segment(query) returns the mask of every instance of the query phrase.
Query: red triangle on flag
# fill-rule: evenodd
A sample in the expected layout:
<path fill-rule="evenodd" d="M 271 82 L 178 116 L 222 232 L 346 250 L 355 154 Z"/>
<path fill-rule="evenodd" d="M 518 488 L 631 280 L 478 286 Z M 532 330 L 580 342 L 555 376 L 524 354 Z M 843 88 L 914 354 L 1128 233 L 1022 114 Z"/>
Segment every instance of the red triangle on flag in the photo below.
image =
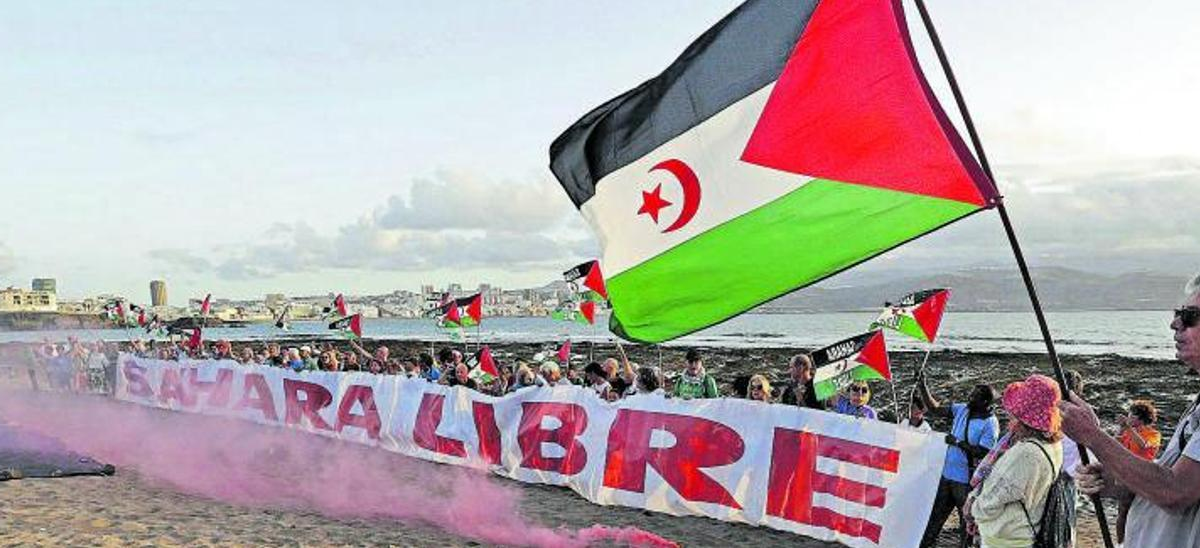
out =
<path fill-rule="evenodd" d="M 361 314 L 356 314 L 350 317 L 349 327 L 351 332 L 357 337 L 360 338 L 362 337 Z"/>
<path fill-rule="evenodd" d="M 207 294 L 201 305 L 200 312 L 201 316 L 205 316 L 209 314 L 211 307 L 210 302 L 211 294 Z"/>
<path fill-rule="evenodd" d="M 820 2 L 777 81 L 742 156 L 744 161 L 770 168 L 838 182 L 863 185 L 940 198 L 987 207 L 997 193 L 939 105 L 917 63 L 900 2 Z"/>
<path fill-rule="evenodd" d="M 580 311 L 589 324 L 595 324 L 595 313 L 596 305 L 594 301 L 587 300 L 580 304 Z"/>
<path fill-rule="evenodd" d="M 568 362 L 571 354 L 571 343 L 569 339 L 561 345 L 557 353 L 559 361 L 565 364 Z"/>
<path fill-rule="evenodd" d="M 187 343 L 187 347 L 194 350 L 199 349 L 202 343 L 202 333 L 200 328 L 194 328 L 188 342 Z"/>
<path fill-rule="evenodd" d="M 886 380 L 891 380 L 890 363 L 886 348 L 885 338 L 882 331 L 876 330 L 871 337 L 859 352 L 856 361 L 873 369 L 881 375 Z"/>
<path fill-rule="evenodd" d="M 452 301 L 449 305 L 449 307 L 444 317 L 444 320 L 450 323 L 461 324 L 461 317 L 459 309 L 456 302 Z"/>
<path fill-rule="evenodd" d="M 499 377 L 500 375 L 489 347 L 485 346 L 480 350 L 479 359 L 479 368 L 484 372 L 495 377 Z"/>
<path fill-rule="evenodd" d="M 590 269 L 584 280 L 584 286 L 600 295 L 603 299 L 608 299 L 607 291 L 604 279 L 598 261 L 593 261 Z"/>
<path fill-rule="evenodd" d="M 476 294 L 467 307 L 467 313 L 477 324 L 481 322 L 482 316 L 482 294 Z"/>
<path fill-rule="evenodd" d="M 334 300 L 334 305 L 339 315 L 343 317 L 348 315 L 347 309 L 343 295 L 339 293 Z"/>
<path fill-rule="evenodd" d="M 936 337 L 950 293 L 949 288 L 936 293 L 928 298 L 913 310 L 913 316 L 917 323 L 925 334 L 928 342 L 933 343 Z"/>

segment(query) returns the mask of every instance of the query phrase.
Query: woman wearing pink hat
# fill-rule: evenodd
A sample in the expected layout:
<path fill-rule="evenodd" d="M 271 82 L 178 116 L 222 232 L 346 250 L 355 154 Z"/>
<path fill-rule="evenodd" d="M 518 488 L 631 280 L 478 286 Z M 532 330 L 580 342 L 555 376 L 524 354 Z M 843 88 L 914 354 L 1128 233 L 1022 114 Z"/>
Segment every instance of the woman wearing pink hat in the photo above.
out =
<path fill-rule="evenodd" d="M 967 501 L 969 520 L 981 538 L 983 547 L 1028 547 L 1032 545 L 1051 487 L 1058 476 L 1063 460 L 1061 422 L 1058 406 L 1062 396 L 1054 380 L 1043 375 L 1033 375 L 1025 380 L 1008 384 L 1003 395 L 1003 405 L 1009 416 L 1008 432 L 981 463 L 971 480 L 972 492 Z"/>

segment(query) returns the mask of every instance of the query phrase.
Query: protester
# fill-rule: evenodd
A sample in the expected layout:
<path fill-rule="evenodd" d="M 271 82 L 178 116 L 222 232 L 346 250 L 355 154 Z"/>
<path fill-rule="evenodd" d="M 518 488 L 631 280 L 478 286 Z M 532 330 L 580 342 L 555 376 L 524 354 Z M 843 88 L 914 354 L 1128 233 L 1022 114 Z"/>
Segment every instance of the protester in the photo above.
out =
<path fill-rule="evenodd" d="M 636 395 L 653 395 L 664 396 L 665 392 L 662 386 L 662 382 L 661 375 L 657 367 L 647 366 L 638 369 L 635 384 Z"/>
<path fill-rule="evenodd" d="M 591 362 L 585 367 L 584 372 L 586 378 L 587 386 L 601 398 L 607 401 L 612 388 L 607 379 L 607 373 L 601 364 L 596 362 Z"/>
<path fill-rule="evenodd" d="M 811 356 L 806 353 L 793 356 L 789 362 L 789 380 L 780 397 L 780 402 L 787 405 L 796 405 L 806 408 L 824 410 L 826 405 L 817 399 L 813 385 L 814 368 Z"/>
<path fill-rule="evenodd" d="M 252 347 L 247 346 L 242 349 L 237 358 L 238 363 L 245 365 L 260 363 Z"/>
<path fill-rule="evenodd" d="M 1077 479 L 1081 492 L 1122 500 L 1132 500 L 1126 521 L 1125 545 L 1132 547 L 1200 546 L 1200 436 L 1192 436 L 1200 427 L 1200 395 L 1195 399 L 1180 419 L 1168 444 L 1155 461 L 1148 461 L 1131 452 L 1103 430 L 1092 407 L 1076 394 L 1061 404 L 1065 432 L 1097 456 L 1099 461 L 1080 467 Z M 1188 296 L 1183 307 L 1177 309 L 1170 325 L 1174 333 L 1177 359 L 1187 366 L 1191 373 L 1200 373 L 1200 275 L 1187 286 Z M 1178 382 L 1185 380 L 1181 371 Z"/>
<path fill-rule="evenodd" d="M 549 386 L 567 386 L 571 384 L 569 381 L 562 377 L 561 370 L 558 365 L 549 361 L 541 363 L 539 369 L 541 376 Z"/>
<path fill-rule="evenodd" d="M 866 380 L 855 380 L 846 388 L 845 393 L 835 396 L 834 404 L 830 410 L 836 413 L 874 420 L 877 419 L 877 412 L 869 403 L 871 396 L 871 390 Z"/>
<path fill-rule="evenodd" d="M 748 385 L 748 399 L 770 403 L 773 401 L 772 394 L 772 389 L 770 384 L 766 377 L 760 374 L 757 374 L 750 377 Z"/>
<path fill-rule="evenodd" d="M 436 383 L 439 379 L 441 374 L 437 368 L 432 355 L 425 353 L 421 353 L 418 359 L 419 373 L 419 377 L 427 381 Z"/>
<path fill-rule="evenodd" d="M 318 365 L 320 370 L 329 371 L 340 371 L 340 365 L 337 352 L 332 350 L 328 350 L 321 353 L 319 359 Z"/>
<path fill-rule="evenodd" d="M 932 427 L 925 418 L 925 415 L 927 410 L 925 404 L 922 400 L 919 395 L 914 392 L 909 403 L 909 412 L 907 417 L 900 422 L 900 426 L 902 426 L 924 432 L 932 432 Z"/>
<path fill-rule="evenodd" d="M 715 379 L 705 371 L 700 354 L 694 349 L 690 349 L 686 355 L 686 369 L 675 382 L 673 396 L 683 399 L 710 398 L 719 397 Z"/>
<path fill-rule="evenodd" d="M 925 547 L 936 546 L 937 538 L 950 513 L 957 510 L 960 524 L 963 523 L 963 507 L 970 490 L 969 480 L 974 471 L 976 462 L 988 454 L 998 438 L 999 424 L 992 409 L 996 398 L 993 388 L 985 384 L 977 384 L 971 393 L 967 403 L 954 403 L 944 405 L 934 398 L 929 390 L 923 373 L 917 373 L 917 393 L 927 409 L 927 415 L 951 419 L 951 428 L 946 437 L 947 449 L 941 478 L 927 525 L 920 546 Z M 966 546 L 966 529 L 960 526 L 960 544 Z"/>
<path fill-rule="evenodd" d="M 231 360 L 235 359 L 233 352 L 231 343 L 227 340 L 221 339 L 214 344 L 214 350 L 212 354 L 212 358 L 218 360 Z"/>
<path fill-rule="evenodd" d="M 1054 379 L 1035 374 L 1022 381 L 1012 383 L 1004 390 L 1003 405 L 1009 416 L 1008 431 L 979 464 L 970 481 L 972 489 L 966 504 L 968 529 L 978 532 L 983 547 L 1032 547 L 1036 535 L 1045 524 L 1041 522 L 1051 487 L 1059 475 L 1062 463 L 1061 438 L 1061 419 L 1057 405 L 1062 400 Z"/>
<path fill-rule="evenodd" d="M 1119 418 L 1120 431 L 1117 438 L 1123 447 L 1135 455 L 1149 461 L 1153 461 L 1156 457 L 1161 444 L 1161 434 L 1154 426 L 1157 421 L 1157 409 L 1150 400 L 1136 400 L 1130 403 L 1127 415 Z M 1116 524 L 1116 534 L 1118 543 L 1124 542 L 1128 513 L 1131 501 L 1122 498 L 1118 503 L 1118 512 Z"/>

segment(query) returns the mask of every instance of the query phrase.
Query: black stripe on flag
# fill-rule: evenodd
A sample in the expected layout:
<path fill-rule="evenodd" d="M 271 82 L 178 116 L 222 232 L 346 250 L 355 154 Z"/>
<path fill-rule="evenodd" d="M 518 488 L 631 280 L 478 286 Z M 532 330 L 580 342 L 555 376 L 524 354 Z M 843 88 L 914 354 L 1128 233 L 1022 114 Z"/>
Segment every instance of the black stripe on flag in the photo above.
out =
<path fill-rule="evenodd" d="M 656 148 L 777 79 L 817 5 L 818 0 L 748 0 L 695 40 L 662 74 L 590 111 L 557 138 L 550 146 L 550 167 L 576 206 L 580 206 L 594 195 L 596 183 L 606 175 L 646 155 Z"/>

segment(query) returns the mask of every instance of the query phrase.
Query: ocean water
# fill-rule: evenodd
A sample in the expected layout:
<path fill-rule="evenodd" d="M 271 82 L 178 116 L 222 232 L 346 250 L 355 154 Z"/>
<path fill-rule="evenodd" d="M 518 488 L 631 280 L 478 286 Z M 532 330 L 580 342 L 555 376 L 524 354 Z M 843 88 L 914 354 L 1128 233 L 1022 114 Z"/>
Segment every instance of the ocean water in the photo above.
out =
<path fill-rule="evenodd" d="M 1115 354 L 1132 357 L 1171 359 L 1174 355 L 1169 311 L 1049 312 L 1048 322 L 1059 353 L 1080 355 Z M 816 348 L 862 332 L 876 316 L 873 312 L 856 313 L 790 314 L 748 314 L 666 344 L 735 347 L 772 346 L 777 347 Z M 946 314 L 934 348 L 978 352 L 1022 352 L 1043 353 L 1045 349 L 1033 313 L 962 313 Z M 484 318 L 482 326 L 464 331 L 470 341 L 518 342 L 579 341 L 602 341 L 615 339 L 602 324 L 591 327 L 544 318 Z M 375 319 L 364 321 L 364 336 L 368 338 L 398 340 L 450 340 L 449 336 L 427 319 Z M 295 322 L 289 331 L 281 331 L 270 325 L 254 325 L 242 328 L 211 328 L 205 334 L 206 339 L 254 340 L 283 337 L 300 338 L 330 335 L 324 322 Z M 131 336 L 145 338 L 145 333 L 139 330 L 106 329 L 79 331 L 18 331 L 0 332 L 0 342 L 53 340 L 60 341 L 72 336 L 84 340 L 126 340 Z M 924 350 L 927 344 L 893 333 L 888 336 L 889 349 Z"/>

